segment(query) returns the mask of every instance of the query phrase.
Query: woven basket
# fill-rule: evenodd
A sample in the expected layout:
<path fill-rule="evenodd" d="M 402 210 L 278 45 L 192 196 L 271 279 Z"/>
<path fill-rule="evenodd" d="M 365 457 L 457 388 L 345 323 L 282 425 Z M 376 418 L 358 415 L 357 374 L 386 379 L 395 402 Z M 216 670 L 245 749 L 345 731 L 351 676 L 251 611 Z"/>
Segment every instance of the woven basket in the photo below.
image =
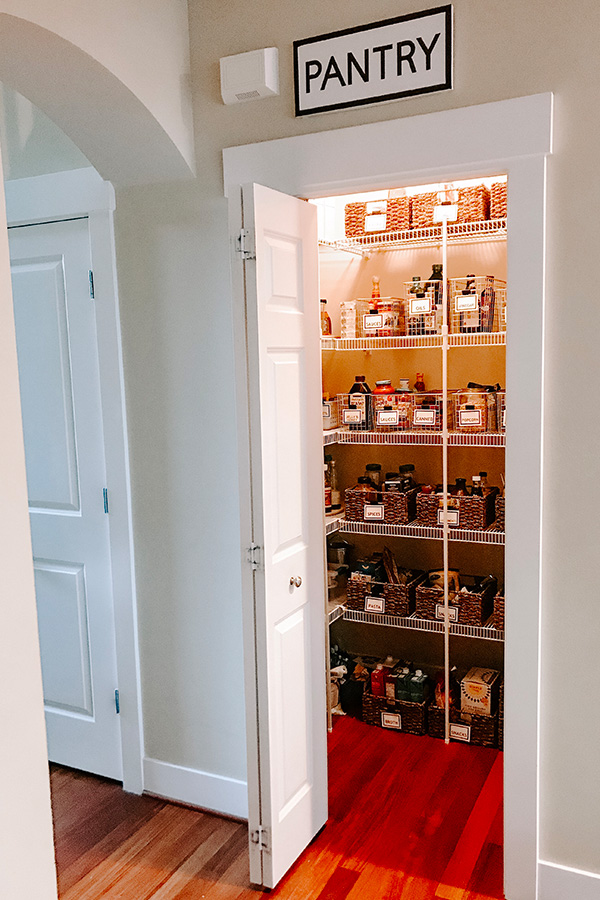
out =
<path fill-rule="evenodd" d="M 457 527 L 475 530 L 481 530 L 487 528 L 495 519 L 495 499 L 498 493 L 498 488 L 492 487 L 484 497 L 475 496 L 451 497 L 452 505 L 450 509 L 458 509 L 459 518 Z M 439 495 L 418 493 L 416 501 L 417 519 L 418 524 L 427 527 L 438 527 L 438 511 L 441 507 Z"/>
<path fill-rule="evenodd" d="M 382 584 L 349 579 L 347 583 L 347 598 L 345 604 L 347 608 L 361 611 L 365 611 L 366 596 L 372 596 L 375 591 L 377 596 L 383 596 L 384 607 L 381 611 L 381 615 L 389 615 L 407 617 L 415 610 L 416 600 L 416 588 L 425 579 L 425 573 L 419 572 L 411 582 L 403 585 L 388 583 Z"/>
<path fill-rule="evenodd" d="M 474 745 L 492 747 L 497 747 L 498 715 L 489 716 L 462 714 L 458 708 L 450 707 L 450 722 L 453 724 L 470 725 L 471 729 L 469 743 Z M 431 705 L 428 711 L 428 733 L 431 737 L 445 739 L 445 712 L 443 708 Z"/>
<path fill-rule="evenodd" d="M 494 626 L 497 630 L 504 631 L 505 629 L 505 600 L 503 592 L 498 592 L 494 598 Z"/>
<path fill-rule="evenodd" d="M 438 202 L 438 196 L 436 192 L 419 194 L 414 195 L 411 200 L 411 224 L 412 228 L 424 228 L 433 226 L 433 211 Z"/>
<path fill-rule="evenodd" d="M 416 514 L 416 505 L 418 489 L 414 488 L 404 493 L 391 491 L 383 492 L 346 489 L 345 493 L 346 519 L 350 521 L 371 522 L 382 524 L 405 525 L 415 520 Z M 365 519 L 364 509 L 365 505 L 381 505 L 383 509 L 383 517 L 379 519 L 369 518 Z"/>
<path fill-rule="evenodd" d="M 505 498 L 497 494 L 495 501 L 496 525 L 499 531 L 505 531 Z"/>
<path fill-rule="evenodd" d="M 385 232 L 409 230 L 410 225 L 410 214 L 411 206 L 409 197 L 387 199 L 386 206 L 386 223 Z M 377 234 L 383 232 L 366 232 L 365 227 L 365 222 L 367 211 L 367 202 L 356 202 L 345 205 L 345 237 L 364 237 L 371 234 Z"/>
<path fill-rule="evenodd" d="M 490 192 L 485 185 L 481 184 L 476 186 L 460 188 L 458 192 L 458 222 L 472 222 L 485 220 L 489 217 L 490 203 Z"/>
<path fill-rule="evenodd" d="M 449 608 L 458 610 L 458 617 L 450 620 L 458 624 L 479 627 L 486 623 L 492 614 L 494 606 L 494 597 L 498 583 L 494 580 L 480 592 L 472 591 L 467 592 L 449 593 Z M 416 615 L 421 619 L 441 621 L 441 617 L 436 614 L 438 606 L 443 606 L 444 593 L 442 588 L 419 585 L 416 590 Z M 460 579 L 464 582 L 475 581 L 471 576 L 464 576 Z"/>
<path fill-rule="evenodd" d="M 503 218 L 507 216 L 507 182 L 496 182 L 491 185 L 490 198 L 490 218 Z"/>
<path fill-rule="evenodd" d="M 365 690 L 363 695 L 362 710 L 362 720 L 371 725 L 409 733 L 417 735 L 427 734 L 427 713 L 428 701 L 421 703 L 416 703 L 375 696 Z M 395 724 L 397 720 L 393 717 L 388 724 L 384 724 L 384 714 L 400 715 L 399 727 Z"/>

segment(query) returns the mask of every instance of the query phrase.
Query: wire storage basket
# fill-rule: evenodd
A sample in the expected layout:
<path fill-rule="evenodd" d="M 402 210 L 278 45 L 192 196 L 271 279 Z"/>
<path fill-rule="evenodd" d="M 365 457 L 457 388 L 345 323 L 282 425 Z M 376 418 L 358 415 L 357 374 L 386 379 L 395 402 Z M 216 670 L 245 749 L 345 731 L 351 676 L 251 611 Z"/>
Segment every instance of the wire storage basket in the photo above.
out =
<path fill-rule="evenodd" d="M 468 389 L 454 392 L 452 396 L 453 404 L 453 427 L 456 432 L 469 434 L 478 433 L 495 432 L 497 428 L 496 393 Z"/>
<path fill-rule="evenodd" d="M 370 582 L 360 579 L 349 578 L 347 584 L 347 597 L 346 604 L 347 608 L 376 614 L 407 617 L 415 610 L 416 600 L 416 588 L 425 579 L 425 572 L 415 572 L 413 578 L 405 584 Z"/>
<path fill-rule="evenodd" d="M 444 410 L 442 391 L 436 392 L 414 393 L 412 399 L 412 430 L 418 432 L 439 432 L 443 430 L 444 416 L 449 429 L 451 426 L 451 398 L 448 398 L 447 408 Z"/>
<path fill-rule="evenodd" d="M 336 429 L 340 426 L 341 420 L 340 409 L 341 411 L 341 403 L 338 397 L 332 398 L 324 398 L 322 404 L 322 412 L 323 430 L 326 431 Z"/>
<path fill-rule="evenodd" d="M 413 403 L 413 395 L 408 392 L 397 392 L 389 394 L 372 394 L 374 431 L 388 433 L 406 431 L 410 430 L 411 426 Z"/>
<path fill-rule="evenodd" d="M 506 331 L 506 282 L 491 275 L 482 276 L 467 275 L 462 277 L 449 279 L 449 297 L 450 301 L 449 332 L 453 334 L 475 334 Z"/>
<path fill-rule="evenodd" d="M 347 394 L 338 394 L 337 399 L 339 403 L 340 413 L 340 424 L 349 431 L 358 432 L 363 432 L 372 430 L 373 422 L 373 394 L 356 392 Z"/>
<path fill-rule="evenodd" d="M 423 280 L 416 275 L 410 282 L 404 282 L 406 329 L 406 334 L 410 336 L 420 336 L 442 334 L 443 316 L 442 294 L 443 288 L 442 282 L 438 280 Z"/>
<path fill-rule="evenodd" d="M 367 305 L 367 311 L 362 314 L 362 332 L 364 337 L 386 337 L 401 336 L 406 333 L 405 314 L 405 305 L 403 299 L 391 297 L 384 297 L 373 301 L 359 299 L 359 303 Z M 376 308 L 370 305 L 376 302 Z"/>
<path fill-rule="evenodd" d="M 491 576 L 466 576 L 461 576 L 462 590 L 449 592 L 449 617 L 451 622 L 456 624 L 480 627 L 485 624 L 493 613 L 494 598 L 497 588 L 497 580 Z M 416 593 L 416 615 L 421 619 L 444 621 L 444 592 L 442 587 L 436 585 L 432 587 L 425 583 L 417 586 Z"/>

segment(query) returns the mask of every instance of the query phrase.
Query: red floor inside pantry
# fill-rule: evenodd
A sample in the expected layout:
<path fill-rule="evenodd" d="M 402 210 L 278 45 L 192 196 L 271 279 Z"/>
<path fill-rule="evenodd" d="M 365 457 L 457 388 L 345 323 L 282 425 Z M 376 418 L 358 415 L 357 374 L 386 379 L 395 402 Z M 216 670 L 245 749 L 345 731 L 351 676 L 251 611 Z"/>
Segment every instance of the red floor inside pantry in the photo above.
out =
<path fill-rule="evenodd" d="M 330 814 L 328 824 L 272 895 L 284 898 L 314 898 L 320 900 L 494 900 L 502 897 L 502 752 L 452 742 L 448 747 L 440 740 L 385 731 L 348 717 L 336 717 L 329 739 L 329 794 Z M 293 889 L 303 883 L 303 890 Z"/>

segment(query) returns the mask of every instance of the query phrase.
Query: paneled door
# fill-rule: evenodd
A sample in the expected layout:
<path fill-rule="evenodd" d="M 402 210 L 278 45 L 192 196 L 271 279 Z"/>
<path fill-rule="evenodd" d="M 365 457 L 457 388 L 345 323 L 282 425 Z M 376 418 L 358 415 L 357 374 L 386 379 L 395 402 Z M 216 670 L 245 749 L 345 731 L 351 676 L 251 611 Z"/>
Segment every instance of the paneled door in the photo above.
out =
<path fill-rule="evenodd" d="M 94 301 L 90 273 L 92 269 L 88 219 L 80 219 L 9 228 L 9 237 L 25 450 L 49 759 L 62 764 L 121 780 L 122 776 L 120 733 L 115 694 L 117 687 L 116 658 L 109 542 L 109 497 L 107 492 Z"/>
<path fill-rule="evenodd" d="M 243 191 L 243 225 L 255 247 L 255 258 L 245 262 L 249 396 L 250 408 L 252 506 L 255 553 L 254 566 L 255 641 L 258 717 L 258 756 L 260 776 L 259 808 L 249 808 L 251 879 L 273 888 L 327 820 L 326 700 L 325 687 L 325 588 L 321 377 L 316 210 L 311 204 L 255 184 Z"/>

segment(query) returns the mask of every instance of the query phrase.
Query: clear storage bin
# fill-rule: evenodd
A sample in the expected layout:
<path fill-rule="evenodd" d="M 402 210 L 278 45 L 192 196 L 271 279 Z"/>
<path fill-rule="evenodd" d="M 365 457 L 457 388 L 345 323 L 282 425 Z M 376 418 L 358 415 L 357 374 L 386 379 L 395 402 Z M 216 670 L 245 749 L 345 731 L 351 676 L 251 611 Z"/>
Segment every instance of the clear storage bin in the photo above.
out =
<path fill-rule="evenodd" d="M 506 282 L 491 276 L 466 276 L 449 280 L 450 315 L 449 320 L 449 332 L 455 334 L 467 334 L 501 332 L 506 331 Z"/>

